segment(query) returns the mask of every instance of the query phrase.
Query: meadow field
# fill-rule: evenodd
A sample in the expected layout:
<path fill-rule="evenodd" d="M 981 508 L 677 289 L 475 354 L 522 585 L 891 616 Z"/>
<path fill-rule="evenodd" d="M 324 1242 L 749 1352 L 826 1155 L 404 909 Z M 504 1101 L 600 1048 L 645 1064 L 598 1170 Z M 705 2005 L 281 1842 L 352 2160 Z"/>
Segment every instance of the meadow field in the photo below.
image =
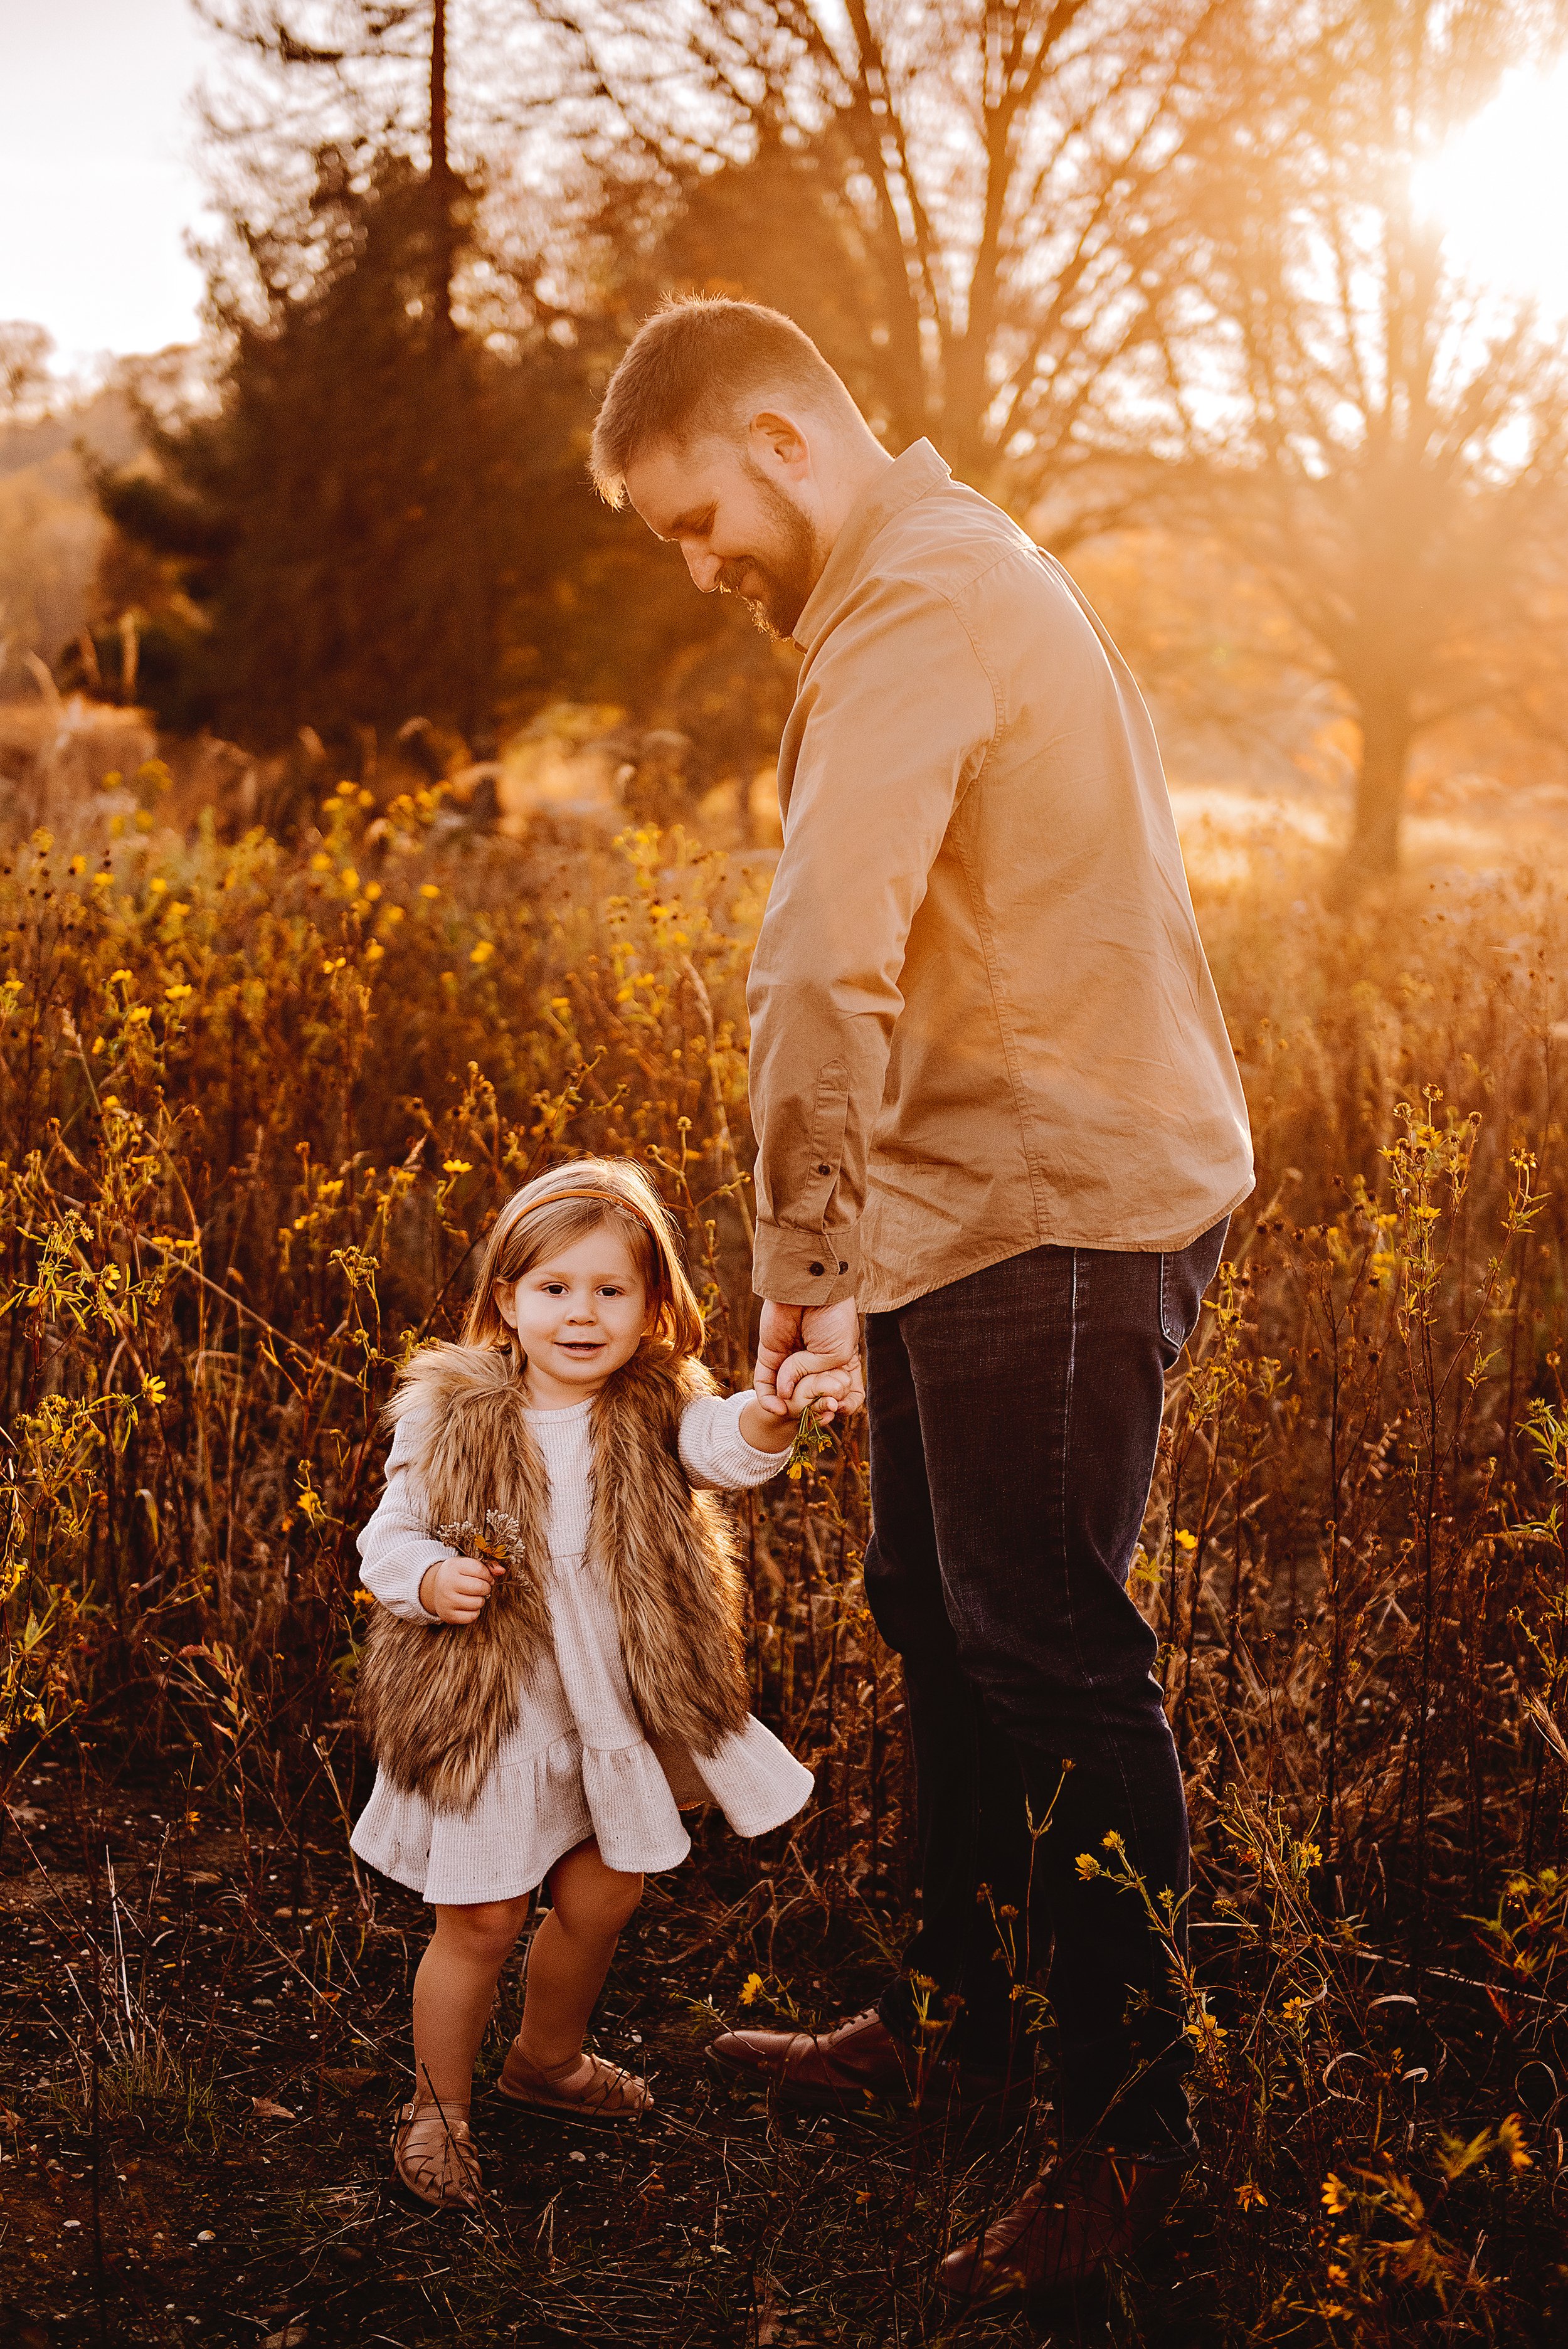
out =
<path fill-rule="evenodd" d="M 0 2300 L 15 2342 L 917 2344 L 950 2337 L 928 2282 L 938 2251 L 1009 2199 L 1050 2137 L 1051 2018 L 1037 1974 L 1016 1982 L 1041 2093 L 1021 2139 L 966 2142 L 931 2116 L 798 2120 L 735 2100 L 698 2063 L 718 2017 L 837 2016 L 875 1984 L 908 1920 L 911 1851 L 899 1676 L 863 1609 L 864 1429 L 743 1506 L 756 1709 L 819 1772 L 818 1797 L 793 1828 L 750 1847 L 706 1828 L 686 1869 L 654 1883 L 607 1988 L 599 2041 L 646 2067 L 659 2104 L 648 2126 L 582 2147 L 475 2112 L 495 2191 L 480 2220 L 431 2223 L 397 2199 L 386 2163 L 420 1905 L 354 1865 L 346 1827 L 368 1784 L 351 1715 L 364 1609 L 353 1540 L 379 1488 L 378 1409 L 409 1350 L 456 1327 L 475 1242 L 511 1188 L 574 1150 L 635 1154 L 683 1222 L 721 1378 L 747 1378 L 751 1315 L 744 975 L 772 859 L 645 828 L 604 843 L 504 839 L 462 824 L 438 785 L 386 795 L 341 784 L 292 843 L 175 805 L 156 763 L 7 846 L 0 876 L 0 1340 L 5 1382 L 2 1938 L 12 1991 L 0 2059 Z M 1562 1361 L 1568 1336 L 1568 903 L 1553 826 L 1414 832 L 1410 870 L 1337 913 L 1324 908 L 1322 849 L 1284 805 L 1179 793 L 1198 911 L 1252 1104 L 1259 1178 L 1178 1375 L 1134 1580 L 1152 1622 L 1194 1816 L 1191 2013 L 1202 2158 L 1158 2261 L 1077 2309 L 967 2324 L 965 2340 L 1381 2344 L 1561 2338 L 1568 1996 L 1568 1423 Z M 511 1973 L 484 2068 L 514 2024 Z"/>

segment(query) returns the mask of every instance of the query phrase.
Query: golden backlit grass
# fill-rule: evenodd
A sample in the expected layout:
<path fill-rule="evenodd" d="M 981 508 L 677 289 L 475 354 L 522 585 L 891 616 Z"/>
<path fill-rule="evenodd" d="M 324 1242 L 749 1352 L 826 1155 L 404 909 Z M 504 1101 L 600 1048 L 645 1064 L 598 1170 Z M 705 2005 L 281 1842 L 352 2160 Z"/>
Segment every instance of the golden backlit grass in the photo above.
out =
<path fill-rule="evenodd" d="M 1191 2019 L 1206 2153 L 1185 2205 L 1212 2338 L 1383 2343 L 1470 2334 L 1548 2338 L 1558 2250 L 1568 1878 L 1560 1877 L 1568 1689 L 1568 1443 L 1563 1413 L 1568 921 L 1561 891 L 1524 871 L 1407 882 L 1347 915 L 1325 912 L 1305 848 L 1194 863 L 1202 922 L 1248 1086 L 1260 1175 L 1172 1398 L 1134 1588 L 1161 1630 L 1162 1675 L 1192 1795 L 1197 1848 Z M 309 1806 L 340 1823 L 356 1800 L 349 1710 L 361 1609 L 353 1539 L 378 1489 L 377 1409 L 409 1348 L 456 1325 L 475 1241 L 509 1190 L 562 1152 L 633 1151 L 653 1168 L 686 1230 L 721 1376 L 747 1375 L 748 1204 L 743 978 L 769 870 L 640 833 L 611 853 L 568 854 L 442 834 L 436 793 L 377 809 L 346 785 L 325 806 L 312 852 L 114 824 L 19 845 L 0 879 L 0 1180 L 4 1185 L 5 1752 L 16 1774 L 40 1747 L 177 1759 L 237 1816 L 286 1837 Z M 896 1943 L 909 1875 L 898 1671 L 872 1633 L 859 1591 L 866 1507 L 860 1434 L 819 1471 L 746 1502 L 758 1707 L 819 1771 L 819 1801 L 766 1857 L 767 1893 L 723 1917 L 714 1993 L 834 2012 L 839 1972 Z M 918 2259 L 882 2286 L 909 2340 L 936 2337 Z M 831 2339 L 886 2338 L 847 2285 Z M 338 1986 L 331 1936 L 304 1951 L 314 1996 Z M 939 2190 L 965 2217 L 964 2173 Z"/>

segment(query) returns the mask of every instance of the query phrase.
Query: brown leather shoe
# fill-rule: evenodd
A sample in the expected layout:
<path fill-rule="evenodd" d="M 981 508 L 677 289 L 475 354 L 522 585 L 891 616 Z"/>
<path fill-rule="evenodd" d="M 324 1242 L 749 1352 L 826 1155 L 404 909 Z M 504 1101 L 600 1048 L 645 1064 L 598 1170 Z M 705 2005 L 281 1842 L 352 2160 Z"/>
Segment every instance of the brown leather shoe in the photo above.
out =
<path fill-rule="evenodd" d="M 820 2033 L 744 2030 L 724 2033 L 707 2050 L 711 2061 L 728 2077 L 762 2094 L 772 2090 L 788 2107 L 810 2111 L 848 2111 L 874 2099 L 918 2108 L 923 2126 L 981 2125 L 1003 2130 L 1021 2125 L 1032 2104 L 1031 2077 L 987 2072 L 938 2058 L 918 2072 L 909 2052 L 889 2033 L 873 2008 Z"/>
<path fill-rule="evenodd" d="M 1127 2257 L 1138 2250 L 1168 2217 L 1187 2171 L 1184 2163 L 1150 2163 L 1111 2154 L 1083 2153 L 1069 2163 L 1053 2161 L 1014 2206 L 943 2261 L 935 2277 L 939 2291 L 971 2308 L 987 2307 L 1021 2297 L 1028 2299 L 1083 2282 L 1109 2260 Z"/>
<path fill-rule="evenodd" d="M 741 2079 L 758 2092 L 773 2090 L 787 2106 L 804 2110 L 848 2110 L 864 2104 L 868 2097 L 908 2103 L 912 2090 L 903 2051 L 872 2008 L 822 2033 L 748 2030 L 726 2032 L 708 2047 L 709 2059 L 728 2075 Z"/>

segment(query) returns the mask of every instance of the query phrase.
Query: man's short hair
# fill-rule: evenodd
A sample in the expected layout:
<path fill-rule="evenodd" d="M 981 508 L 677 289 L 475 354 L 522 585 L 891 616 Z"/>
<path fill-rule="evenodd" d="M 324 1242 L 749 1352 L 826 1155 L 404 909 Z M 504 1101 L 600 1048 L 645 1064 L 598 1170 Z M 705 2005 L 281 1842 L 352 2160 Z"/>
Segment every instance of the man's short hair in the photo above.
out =
<path fill-rule="evenodd" d="M 751 395 L 763 391 L 793 393 L 812 408 L 845 418 L 860 415 L 848 390 L 807 335 L 785 315 L 761 305 L 719 297 L 673 297 L 642 325 L 616 368 L 603 397 L 593 436 L 590 468 L 600 494 L 614 507 L 622 504 L 626 472 L 637 450 L 658 442 L 684 443 L 700 433 L 735 429 Z"/>

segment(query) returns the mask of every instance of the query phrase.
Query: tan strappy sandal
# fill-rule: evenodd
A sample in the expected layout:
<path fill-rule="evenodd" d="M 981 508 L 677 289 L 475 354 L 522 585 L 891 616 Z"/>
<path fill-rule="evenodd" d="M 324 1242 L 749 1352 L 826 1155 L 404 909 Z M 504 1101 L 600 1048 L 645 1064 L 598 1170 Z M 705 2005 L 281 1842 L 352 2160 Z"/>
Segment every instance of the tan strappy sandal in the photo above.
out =
<path fill-rule="evenodd" d="M 500 2095 L 517 2106 L 585 2121 L 612 2122 L 632 2119 L 652 2109 L 654 2100 L 644 2080 L 585 2050 L 556 2064 L 536 2065 L 524 2054 L 516 2039 L 509 2048 L 497 2085 Z"/>
<path fill-rule="evenodd" d="M 465 2109 L 428 2103 L 400 2107 L 392 2135 L 391 2148 L 397 2177 L 417 2198 L 434 2209 L 476 2208 L 482 2193 L 482 2177 Z"/>

